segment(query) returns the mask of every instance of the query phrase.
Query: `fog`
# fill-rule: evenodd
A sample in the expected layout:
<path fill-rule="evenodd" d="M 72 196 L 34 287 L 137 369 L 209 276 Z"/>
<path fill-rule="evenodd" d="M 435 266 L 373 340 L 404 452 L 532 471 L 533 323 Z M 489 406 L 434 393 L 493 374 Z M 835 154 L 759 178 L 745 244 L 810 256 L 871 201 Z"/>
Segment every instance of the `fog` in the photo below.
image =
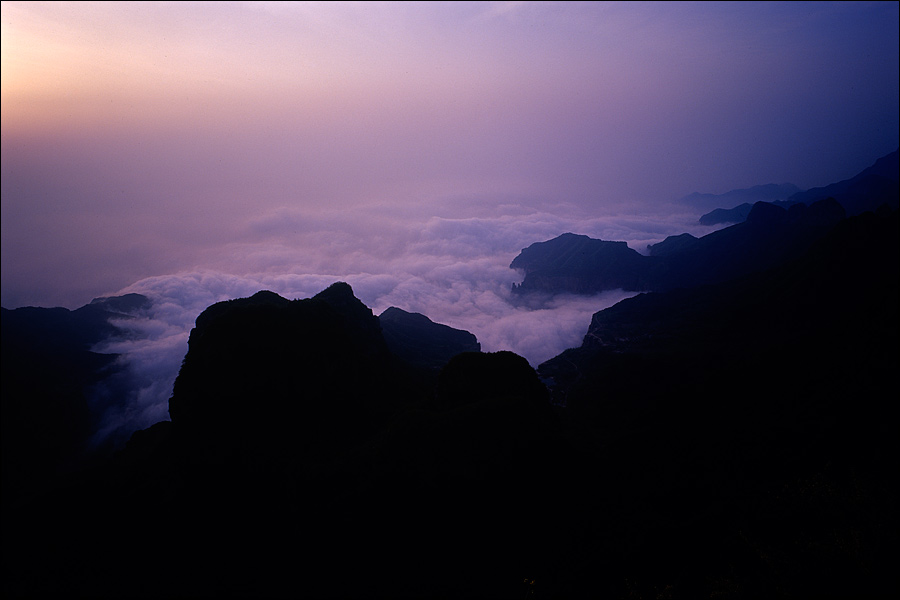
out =
<path fill-rule="evenodd" d="M 250 296 L 260 290 L 271 290 L 289 299 L 309 298 L 337 281 L 349 282 L 356 296 L 377 315 L 392 306 L 426 315 L 434 321 L 474 333 L 485 352 L 510 350 L 526 358 L 534 368 L 568 348 L 580 346 L 593 314 L 635 293 L 618 290 L 591 296 L 560 295 L 553 297 L 512 298 L 511 285 L 522 281 L 522 274 L 508 267 L 522 248 L 569 231 L 601 239 L 626 241 L 636 250 L 686 230 L 698 237 L 716 228 L 699 226 L 689 213 L 671 213 L 664 218 L 636 217 L 585 218 L 570 207 L 558 206 L 556 214 L 521 204 L 481 209 L 479 217 L 396 218 L 382 205 L 368 214 L 319 211 L 314 215 L 289 210 L 260 216 L 248 225 L 248 238 L 229 247 L 227 254 L 230 272 L 207 268 L 145 278 L 111 294 L 140 293 L 151 299 L 152 307 L 129 318 L 115 321 L 122 334 L 97 345 L 96 351 L 119 354 L 119 372 L 101 383 L 93 393 L 94 410 L 103 417 L 94 443 L 122 443 L 132 432 L 168 418 L 168 401 L 196 318 L 205 308 L 219 301 Z"/>

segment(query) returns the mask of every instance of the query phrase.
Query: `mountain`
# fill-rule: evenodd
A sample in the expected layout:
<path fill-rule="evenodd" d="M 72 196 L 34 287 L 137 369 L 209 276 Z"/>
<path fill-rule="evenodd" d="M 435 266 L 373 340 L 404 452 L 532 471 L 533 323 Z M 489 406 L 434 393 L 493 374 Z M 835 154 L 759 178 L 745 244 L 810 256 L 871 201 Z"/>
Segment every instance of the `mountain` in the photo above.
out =
<path fill-rule="evenodd" d="M 684 234 L 670 237 L 658 244 L 649 246 L 649 256 L 644 256 L 631 249 L 623 242 L 608 242 L 568 233 L 546 242 L 536 243 L 522 250 L 509 267 L 524 272 L 523 283 L 513 286 L 513 293 L 522 294 L 531 292 L 592 294 L 607 290 L 656 291 L 714 283 L 773 267 L 803 251 L 845 217 L 843 208 L 833 199 L 825 199 L 808 206 L 799 203 L 787 209 L 765 202 L 756 203 L 745 221 L 698 238 Z"/>
<path fill-rule="evenodd" d="M 900 217 L 889 205 L 849 217 L 835 199 L 786 207 L 758 201 L 746 221 L 704 237 L 672 236 L 638 259 L 624 245 L 569 234 L 532 247 L 519 264 L 540 291 L 543 281 L 579 289 L 607 285 L 633 268 L 653 289 L 594 314 L 582 343 L 534 369 L 514 352 L 452 352 L 478 342 L 468 335 L 398 309 L 376 315 L 341 281 L 309 299 L 288 300 L 268 291 L 212 305 L 198 315 L 169 405 L 171 419 L 135 433 L 121 451 L 62 477 L 51 478 L 37 460 L 8 472 L 8 457 L 37 456 L 46 448 L 72 448 L 65 427 L 85 385 L 103 375 L 112 358 L 91 355 L 92 342 L 113 316 L 140 309 L 140 298 L 101 300 L 84 311 L 3 311 L 4 474 L 1 543 L 3 597 L 261 597 L 362 598 L 891 597 L 897 590 L 897 372 L 900 344 Z M 602 278 L 581 267 L 599 266 Z"/>
<path fill-rule="evenodd" d="M 310 299 L 289 301 L 270 292 L 212 305 L 198 317 L 170 402 L 171 420 L 136 433 L 114 460 L 4 513 L 4 597 L 60 595 L 103 597 L 149 596 L 272 597 L 303 595 L 318 598 L 460 596 L 475 591 L 494 598 L 521 591 L 523 573 L 533 576 L 559 560 L 554 553 L 566 536 L 577 535 L 578 522 L 541 513 L 556 493 L 580 495 L 576 478 L 567 476 L 571 453 L 543 385 L 526 360 L 512 353 L 465 352 L 452 358 L 433 380 L 433 388 L 412 394 L 382 334 L 380 318 L 355 297 L 349 285 L 338 282 Z M 384 321 L 399 320 L 399 331 L 410 325 L 471 343 L 470 336 L 393 310 Z M 472 543 L 483 536 L 492 543 Z"/>
<path fill-rule="evenodd" d="M 759 185 L 749 188 L 732 190 L 722 194 L 715 194 L 694 192 L 677 200 L 679 204 L 687 205 L 698 211 L 709 211 L 717 208 L 730 209 L 742 204 L 754 204 L 761 201 L 768 202 L 783 201 L 802 191 L 796 186 L 789 183 L 783 184 L 771 184 Z"/>
<path fill-rule="evenodd" d="M 725 223 L 739 223 L 744 221 L 747 217 L 752 209 L 753 205 L 749 203 L 744 203 L 730 209 L 717 208 L 701 216 L 698 222 L 703 225 L 713 225 Z"/>
<path fill-rule="evenodd" d="M 882 205 L 896 209 L 900 204 L 900 154 L 894 152 L 879 159 L 871 166 L 852 178 L 826 186 L 797 192 L 784 199 L 778 198 L 771 201 L 775 204 L 787 208 L 796 203 L 810 204 L 829 197 L 835 198 L 844 208 L 849 216 L 876 210 Z M 705 225 L 742 222 L 747 216 L 752 206 L 749 202 L 733 208 L 717 208 L 701 216 L 699 222 Z M 723 200 L 722 206 L 728 206 L 732 202 Z"/>
<path fill-rule="evenodd" d="M 537 291 L 554 293 L 561 292 L 588 294 L 611 289 L 643 290 L 650 285 L 646 278 L 647 262 L 643 256 L 628 247 L 625 242 L 614 242 L 592 239 L 587 236 L 565 233 L 549 241 L 537 242 L 522 250 L 511 263 L 510 268 L 522 271 L 526 276 L 521 285 L 513 285 L 513 292 Z"/>
<path fill-rule="evenodd" d="M 252 447 L 258 461 L 264 461 L 268 468 L 283 457 L 298 454 L 300 448 L 318 444 L 340 444 L 345 437 L 357 435 L 379 419 L 393 398 L 389 372 L 389 350 L 384 340 L 378 318 L 355 297 L 347 283 L 337 283 L 307 300 L 289 301 L 271 292 L 260 292 L 251 297 L 218 303 L 204 311 L 197 319 L 188 341 L 188 348 L 168 406 L 173 427 L 199 447 L 212 462 L 226 464 L 239 456 L 250 461 Z"/>
<path fill-rule="evenodd" d="M 213 305 L 198 316 L 170 403 L 171 420 L 138 432 L 114 458 L 25 501 L 3 504 L 3 597 L 41 596 L 122 597 L 509 598 L 518 597 L 863 597 L 886 596 L 896 590 L 896 411 L 900 266 L 898 213 L 886 208 L 839 222 L 767 268 L 709 284 L 641 294 L 595 314 L 583 343 L 535 369 L 513 352 L 463 352 L 452 357 L 434 376 L 407 377 L 432 367 L 410 365 L 390 349 L 414 347 L 432 332 L 470 343 L 471 339 L 400 310 L 377 317 L 340 281 L 307 300 L 287 300 L 269 292 Z M 751 247 L 758 228 L 791 230 L 791 239 L 833 218 L 834 203 L 787 209 L 764 203 L 720 247 Z M 709 240 L 679 237 L 657 257 L 678 256 Z M 388 343 L 385 331 L 397 326 L 414 332 L 415 345 Z M 620 249 L 567 237 L 559 258 L 577 248 Z"/>
<path fill-rule="evenodd" d="M 471 333 L 434 322 L 424 315 L 417 313 L 410 313 L 395 307 L 389 307 L 378 316 L 384 338 L 392 354 L 414 366 L 437 370 L 442 368 L 456 355 L 465 352 L 479 352 L 481 349 L 476 337 Z"/>
<path fill-rule="evenodd" d="M 898 488 L 891 457 L 897 454 L 898 295 L 900 264 L 897 211 L 882 211 L 847 219 L 800 257 L 768 271 L 713 285 L 637 296 L 595 314 L 582 345 L 542 364 L 538 370 L 571 420 L 586 431 L 601 450 L 593 467 L 613 480 L 627 481 L 629 489 L 620 503 L 607 507 L 608 512 L 639 523 L 641 542 L 621 569 L 640 582 L 643 565 L 666 565 L 638 589 L 663 589 L 668 582 L 686 597 L 707 595 L 703 582 L 713 569 L 725 574 L 730 596 L 841 597 L 874 596 L 896 587 L 891 564 L 897 556 L 894 509 Z M 584 568 L 583 587 L 621 558 L 599 548 Z M 659 513 L 633 508 L 631 501 L 658 507 Z"/>
<path fill-rule="evenodd" d="M 896 210 L 900 205 L 900 150 L 883 157 L 854 177 L 821 188 L 799 191 L 792 184 L 756 186 L 719 195 L 695 193 L 681 198 L 678 202 L 711 211 L 700 217 L 701 224 L 711 225 L 731 222 L 736 224 L 698 239 L 687 235 L 671 236 L 662 242 L 648 247 L 649 258 L 628 248 L 623 242 L 603 241 L 568 233 L 524 248 L 509 266 L 524 274 L 523 283 L 511 286 L 515 293 L 557 294 L 561 293 L 592 294 L 607 290 L 656 291 L 713 283 L 769 268 L 801 252 L 843 218 L 877 210 L 883 206 Z"/>
<path fill-rule="evenodd" d="M 92 347 L 119 331 L 110 319 L 127 319 L 150 305 L 147 298 L 136 293 L 123 296 L 99 298 L 78 309 L 25 307 L 12 310 L 0 309 L 2 353 L 2 481 L 4 502 L 45 487 L 50 482 L 79 470 L 96 450 L 88 447 L 88 441 L 95 428 L 96 408 L 89 403 L 91 387 L 116 371 L 116 355 L 96 353 Z"/>
<path fill-rule="evenodd" d="M 896 151 L 879 159 L 875 163 L 852 178 L 818 188 L 814 188 L 792 195 L 787 201 L 809 204 L 823 198 L 832 197 L 838 200 L 850 216 L 861 214 L 864 212 L 877 210 L 882 204 L 887 204 L 889 208 L 897 209 L 900 204 L 900 151 Z"/>

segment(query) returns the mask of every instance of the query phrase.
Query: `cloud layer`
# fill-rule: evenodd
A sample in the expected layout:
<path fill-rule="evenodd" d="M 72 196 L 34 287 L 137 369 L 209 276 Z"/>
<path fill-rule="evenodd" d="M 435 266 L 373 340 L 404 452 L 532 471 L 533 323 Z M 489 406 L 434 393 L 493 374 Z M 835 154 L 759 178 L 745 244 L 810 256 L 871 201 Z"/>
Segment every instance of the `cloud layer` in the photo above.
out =
<path fill-rule="evenodd" d="M 97 440 L 122 440 L 133 431 L 167 418 L 168 402 L 195 318 L 207 307 L 219 301 L 248 296 L 265 288 L 290 299 L 309 298 L 336 281 L 348 281 L 355 293 L 377 315 L 392 306 L 424 314 L 435 321 L 474 333 L 485 351 L 512 350 L 535 366 L 582 341 L 593 313 L 634 294 L 615 290 L 594 296 L 558 296 L 554 298 L 534 298 L 528 303 L 514 301 L 510 294 L 511 284 L 521 282 L 522 275 L 509 268 L 510 261 L 527 245 L 570 231 L 604 239 L 630 240 L 636 249 L 687 229 L 698 236 L 713 229 L 685 223 L 687 215 L 670 215 L 667 219 L 633 218 L 582 219 L 558 206 L 555 214 L 522 205 L 483 208 L 479 217 L 435 217 L 401 219 L 382 206 L 365 215 L 326 211 L 308 215 L 285 209 L 261 216 L 248 224 L 244 241 L 230 245 L 226 253 L 230 271 L 206 269 L 145 278 L 115 293 L 142 293 L 153 300 L 152 308 L 133 319 L 117 321 L 124 334 L 101 345 L 96 350 L 120 354 L 121 373 L 108 380 L 95 392 L 95 408 L 106 415 Z M 472 214 L 472 207 L 456 207 L 461 213 Z"/>

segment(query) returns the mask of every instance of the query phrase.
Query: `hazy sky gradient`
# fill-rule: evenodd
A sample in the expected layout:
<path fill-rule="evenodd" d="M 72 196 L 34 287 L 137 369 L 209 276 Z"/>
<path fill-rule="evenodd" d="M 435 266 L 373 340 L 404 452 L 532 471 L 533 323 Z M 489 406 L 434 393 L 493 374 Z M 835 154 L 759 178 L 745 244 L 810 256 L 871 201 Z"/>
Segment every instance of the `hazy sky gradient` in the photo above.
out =
<path fill-rule="evenodd" d="M 260 281 L 292 276 L 401 278 L 401 274 L 423 272 L 422 260 L 449 264 L 481 257 L 507 266 L 520 248 L 568 230 L 643 244 L 680 231 L 682 224 L 663 227 L 664 203 L 694 191 L 717 193 L 758 184 L 791 182 L 805 189 L 849 177 L 898 147 L 898 3 L 460 2 L 391 3 L 267 2 L 2 2 L 2 306 L 60 305 L 72 308 L 146 278 L 210 270 Z M 457 234 L 488 238 L 493 246 L 473 249 Z"/>

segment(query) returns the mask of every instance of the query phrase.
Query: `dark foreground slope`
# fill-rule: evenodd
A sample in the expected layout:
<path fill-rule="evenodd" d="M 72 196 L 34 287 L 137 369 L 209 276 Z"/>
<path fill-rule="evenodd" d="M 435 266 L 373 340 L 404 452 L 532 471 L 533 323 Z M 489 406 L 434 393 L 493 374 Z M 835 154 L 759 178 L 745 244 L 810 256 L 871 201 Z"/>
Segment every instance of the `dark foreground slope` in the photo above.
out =
<path fill-rule="evenodd" d="M 555 560 L 557 528 L 548 526 L 545 509 L 552 494 L 578 495 L 565 487 L 577 479 L 562 476 L 568 456 L 545 389 L 525 359 L 510 353 L 464 353 L 451 360 L 435 379 L 430 367 L 403 364 L 389 352 L 378 319 L 340 282 L 311 299 L 292 302 L 266 291 L 245 299 L 219 303 L 199 315 L 170 404 L 171 419 L 136 434 L 113 462 L 34 500 L 3 511 L 4 596 L 122 597 L 458 597 L 476 591 L 490 597 L 520 596 L 525 576 L 532 576 Z M 415 389 L 408 381 L 431 382 L 428 389 Z M 409 378 L 419 368 L 429 373 Z"/>
<path fill-rule="evenodd" d="M 728 283 L 635 297 L 595 316 L 584 345 L 534 369 L 514 353 L 462 353 L 449 360 L 428 390 L 391 352 L 377 319 L 346 284 L 336 284 L 309 300 L 289 301 L 270 293 L 212 306 L 198 318 L 171 403 L 172 420 L 137 433 L 112 464 L 36 500 L 3 511 L 3 596 L 111 597 L 520 598 L 530 591 L 548 598 L 751 598 L 862 597 L 897 593 L 897 316 L 900 246 L 897 211 L 848 218 L 801 257 L 775 268 Z M 550 392 L 565 398 L 565 410 L 550 403 Z"/>
<path fill-rule="evenodd" d="M 554 380 L 553 392 L 567 405 L 567 416 L 599 446 L 595 468 L 629 489 L 602 512 L 636 522 L 634 551 L 624 557 L 600 549 L 587 562 L 575 588 L 580 590 L 611 563 L 644 594 L 668 588 L 687 597 L 864 597 L 897 591 L 897 500 L 898 284 L 900 279 L 897 211 L 847 219 L 800 258 L 781 267 L 732 282 L 688 290 L 640 295 L 596 314 L 582 345 L 540 366 L 541 376 Z"/>

